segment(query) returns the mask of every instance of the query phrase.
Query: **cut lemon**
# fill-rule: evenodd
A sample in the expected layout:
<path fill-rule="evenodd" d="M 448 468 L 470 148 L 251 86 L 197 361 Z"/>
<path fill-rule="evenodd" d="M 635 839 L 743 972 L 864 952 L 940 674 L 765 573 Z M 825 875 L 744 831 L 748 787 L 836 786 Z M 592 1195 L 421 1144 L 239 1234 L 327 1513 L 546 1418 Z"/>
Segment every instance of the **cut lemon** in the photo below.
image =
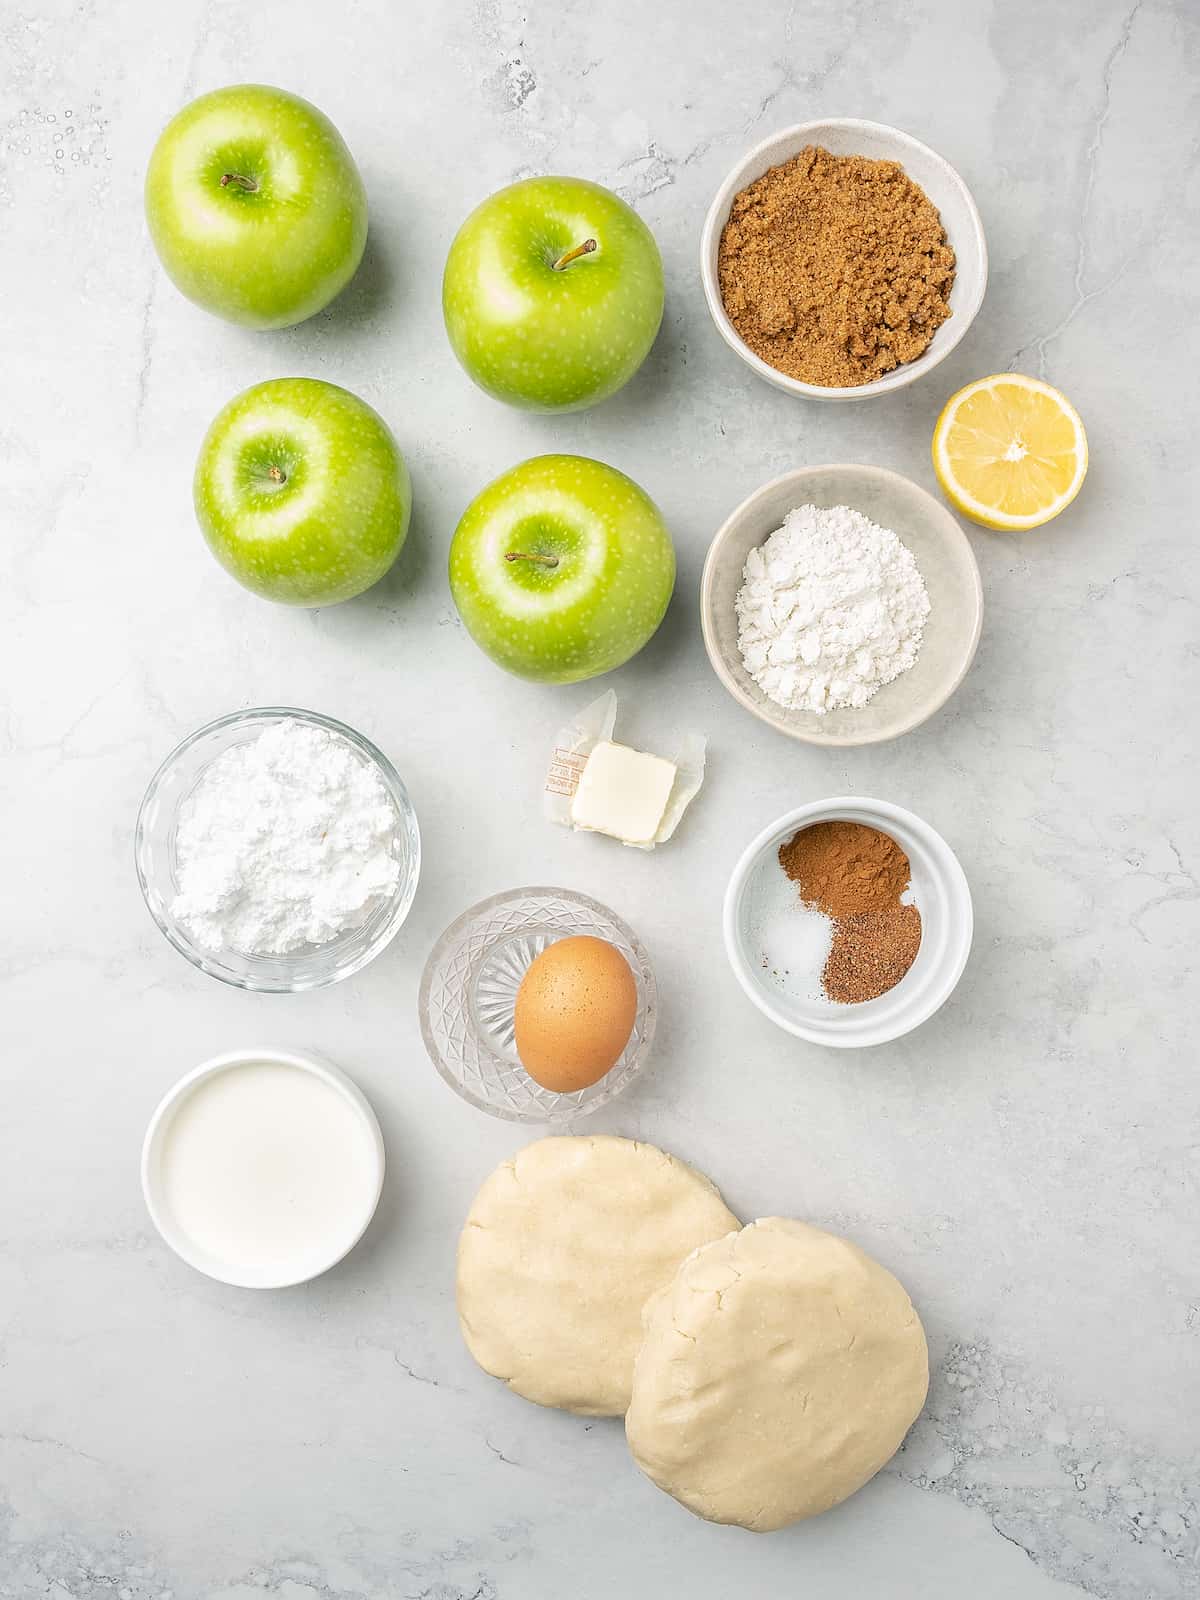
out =
<path fill-rule="evenodd" d="M 1082 420 L 1063 394 L 1046 383 L 1022 374 L 993 375 L 970 384 L 952 396 L 936 423 L 932 444 L 933 467 L 945 495 L 962 515 L 996 530 L 1023 530 L 1040 526 L 1059 514 L 1076 496 L 1087 472 L 1089 454 Z"/>

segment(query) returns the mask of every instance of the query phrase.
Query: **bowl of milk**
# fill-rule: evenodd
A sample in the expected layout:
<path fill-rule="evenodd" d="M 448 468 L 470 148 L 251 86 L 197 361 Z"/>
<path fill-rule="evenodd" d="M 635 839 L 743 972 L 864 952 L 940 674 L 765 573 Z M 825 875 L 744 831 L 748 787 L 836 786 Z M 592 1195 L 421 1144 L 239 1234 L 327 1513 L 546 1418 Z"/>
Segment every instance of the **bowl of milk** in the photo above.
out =
<path fill-rule="evenodd" d="M 357 1086 L 331 1062 L 274 1049 L 251 1049 L 216 1056 L 185 1075 L 160 1102 L 147 1128 L 142 1155 L 142 1186 L 151 1218 L 163 1239 L 184 1261 L 212 1278 L 239 1287 L 280 1288 L 306 1282 L 338 1263 L 362 1237 L 376 1209 L 385 1171 L 384 1143 L 375 1113 Z"/>

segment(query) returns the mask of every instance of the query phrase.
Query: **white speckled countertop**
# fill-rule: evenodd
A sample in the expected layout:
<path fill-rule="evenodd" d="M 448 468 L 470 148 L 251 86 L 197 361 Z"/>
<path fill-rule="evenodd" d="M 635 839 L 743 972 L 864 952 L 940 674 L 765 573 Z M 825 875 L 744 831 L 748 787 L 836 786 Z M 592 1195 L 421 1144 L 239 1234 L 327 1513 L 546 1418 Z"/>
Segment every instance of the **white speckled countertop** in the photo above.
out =
<path fill-rule="evenodd" d="M 798 1 L 437 4 L 17 1 L 0 6 L 0 335 L 7 402 L 0 420 L 0 926 L 0 1597 L 29 1600 L 531 1600 L 656 1595 L 1166 1600 L 1199 1594 L 1200 1124 L 1192 1014 L 1200 844 L 1190 742 L 1196 706 L 1196 377 L 1183 348 L 1197 321 L 1194 131 L 1200 99 L 1200 26 L 1190 0 Z M 484 893 L 539 880 L 597 892 L 635 925 L 653 954 L 664 1005 L 655 1067 L 595 1125 L 659 1142 L 710 1171 L 741 1215 L 788 1212 L 846 1231 L 899 1273 L 927 1322 L 935 1372 L 929 1405 L 906 1450 L 867 1490 L 828 1517 L 761 1539 L 696 1523 L 630 1468 L 619 1427 L 535 1410 L 482 1376 L 459 1343 L 450 1282 L 456 1230 L 476 1185 L 524 1136 L 458 1102 L 421 1049 L 414 1001 L 423 957 L 446 922 Z M 932 487 L 928 442 L 940 404 L 962 381 L 1013 365 L 1044 374 L 1076 400 L 1091 433 L 1092 473 L 1076 506 L 1041 534 L 973 534 L 988 606 L 978 663 L 949 708 L 899 744 L 838 754 L 792 746 L 743 715 L 707 669 L 695 613 L 706 541 L 745 493 L 792 464 L 877 461 Z M 129 853 L 136 804 L 154 764 L 191 727 L 238 706 L 284 701 L 354 723 L 396 760 L 423 819 L 427 866 L 410 922 L 376 966 L 333 991 L 280 999 L 236 994 L 192 971 L 161 939 L 141 906 Z M 770 130 L 817 114 L 863 115 L 903 126 L 947 155 L 972 185 L 989 233 L 992 285 L 973 331 L 936 375 L 884 403 L 801 405 L 752 378 L 710 327 L 697 279 L 696 238 L 711 193 L 739 152 Z M 664 507 L 681 555 L 677 600 L 657 640 L 616 677 L 626 737 L 651 747 L 677 723 L 709 733 L 710 779 L 675 841 L 651 857 L 541 825 L 536 790 L 548 737 L 587 690 L 546 690 L 503 678 L 456 625 L 443 571 L 448 537 L 466 501 L 497 471 L 548 446 L 600 455 L 639 479 Z M 901 1044 L 850 1059 L 789 1041 L 743 1000 L 720 951 L 719 895 L 744 841 L 790 805 L 853 790 L 915 808 L 955 845 L 976 893 L 976 952 L 953 1003 Z M 341 1268 L 304 1290 L 258 1295 L 207 1282 L 167 1252 L 143 1213 L 136 1166 L 143 1125 L 164 1088 L 203 1056 L 249 1041 L 322 1049 L 353 1074 L 378 1108 L 391 1154 L 386 1199 L 366 1241 Z M 182 302 L 158 270 L 141 221 L 141 173 L 160 125 L 197 91 L 250 78 L 299 90 L 336 120 L 363 168 L 373 215 L 366 262 L 339 303 L 292 332 L 256 337 Z M 619 187 L 656 231 L 667 263 L 668 317 L 647 368 L 615 401 L 581 417 L 539 421 L 487 401 L 456 368 L 440 325 L 439 274 L 452 231 L 474 202 L 518 174 L 576 172 Z M 202 430 L 225 400 L 252 381 L 297 372 L 356 389 L 392 423 L 413 468 L 415 528 L 395 574 L 361 601 L 315 614 L 272 609 L 235 586 L 210 559 L 192 523 L 189 474 Z"/>

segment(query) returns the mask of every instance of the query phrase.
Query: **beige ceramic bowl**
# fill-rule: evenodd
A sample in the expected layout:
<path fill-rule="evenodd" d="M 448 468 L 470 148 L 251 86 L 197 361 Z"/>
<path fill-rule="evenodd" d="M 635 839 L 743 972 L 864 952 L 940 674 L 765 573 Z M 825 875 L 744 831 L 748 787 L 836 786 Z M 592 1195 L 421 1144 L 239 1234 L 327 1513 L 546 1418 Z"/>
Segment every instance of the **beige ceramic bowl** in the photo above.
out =
<path fill-rule="evenodd" d="M 955 169 L 931 148 L 898 129 L 862 119 L 840 118 L 800 123 L 766 139 L 745 155 L 726 177 L 712 203 L 703 228 L 700 251 L 702 283 L 710 313 L 720 335 L 751 369 L 771 384 L 794 395 L 828 401 L 856 400 L 885 394 L 915 381 L 943 361 L 965 335 L 981 306 L 988 276 L 987 248 L 981 219 L 968 187 Z M 780 373 L 750 350 L 732 325 L 721 299 L 717 270 L 719 244 L 735 195 L 770 169 L 815 143 L 834 154 L 897 161 L 937 208 L 958 263 L 950 297 L 951 317 L 939 328 L 925 353 L 873 382 L 841 389 L 809 384 Z"/>
<path fill-rule="evenodd" d="M 976 560 L 967 538 L 950 511 L 912 481 L 887 469 L 866 465 L 827 465 L 799 468 L 761 487 L 736 509 L 713 539 L 705 562 L 701 587 L 701 621 L 706 650 L 720 680 L 739 703 L 781 733 L 814 744 L 846 747 L 885 741 L 906 733 L 934 714 L 962 682 L 974 658 L 982 626 L 982 588 Z M 825 713 L 785 709 L 769 699 L 746 671 L 738 645 L 736 603 L 747 555 L 780 526 L 787 512 L 806 503 L 826 508 L 844 504 L 895 532 L 916 558 L 932 607 L 916 664 L 879 691 L 865 707 Z"/>

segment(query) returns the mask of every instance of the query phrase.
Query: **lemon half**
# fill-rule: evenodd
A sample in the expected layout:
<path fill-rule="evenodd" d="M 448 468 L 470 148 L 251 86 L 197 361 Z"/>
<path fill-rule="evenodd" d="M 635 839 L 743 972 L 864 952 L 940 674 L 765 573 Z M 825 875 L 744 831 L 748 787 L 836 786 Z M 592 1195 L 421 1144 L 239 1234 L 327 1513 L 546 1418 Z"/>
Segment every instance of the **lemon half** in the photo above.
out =
<path fill-rule="evenodd" d="M 1081 418 L 1063 394 L 1045 382 L 1013 372 L 981 379 L 954 393 L 937 420 L 932 441 L 933 466 L 943 492 L 960 513 L 993 530 L 1023 530 L 1040 526 L 1056 516 L 1076 497 L 1088 467 L 1087 439 Z"/>

